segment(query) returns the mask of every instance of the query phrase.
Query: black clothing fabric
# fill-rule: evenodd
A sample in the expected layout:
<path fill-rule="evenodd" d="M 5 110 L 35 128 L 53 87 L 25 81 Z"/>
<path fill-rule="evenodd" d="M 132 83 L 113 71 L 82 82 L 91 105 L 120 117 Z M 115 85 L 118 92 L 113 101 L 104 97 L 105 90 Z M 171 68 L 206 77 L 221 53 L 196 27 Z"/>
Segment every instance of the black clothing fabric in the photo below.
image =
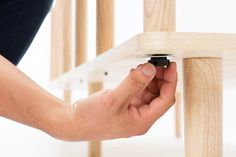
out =
<path fill-rule="evenodd" d="M 34 38 L 51 7 L 53 0 L 0 0 L 0 54 L 11 62 L 16 65 L 24 55 Z"/>

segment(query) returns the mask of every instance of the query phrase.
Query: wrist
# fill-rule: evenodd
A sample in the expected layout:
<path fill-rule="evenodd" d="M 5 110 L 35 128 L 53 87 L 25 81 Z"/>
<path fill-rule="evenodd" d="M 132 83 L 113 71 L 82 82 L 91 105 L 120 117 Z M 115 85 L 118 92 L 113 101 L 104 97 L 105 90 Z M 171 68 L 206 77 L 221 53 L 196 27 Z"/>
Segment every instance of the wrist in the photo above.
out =
<path fill-rule="evenodd" d="M 49 123 L 45 130 L 48 134 L 57 139 L 68 141 L 69 141 L 74 138 L 75 138 L 74 135 L 75 134 L 74 130 L 74 118 L 73 109 L 71 105 L 63 102 L 57 102 L 53 109 L 51 111 L 49 116 L 48 123 Z"/>

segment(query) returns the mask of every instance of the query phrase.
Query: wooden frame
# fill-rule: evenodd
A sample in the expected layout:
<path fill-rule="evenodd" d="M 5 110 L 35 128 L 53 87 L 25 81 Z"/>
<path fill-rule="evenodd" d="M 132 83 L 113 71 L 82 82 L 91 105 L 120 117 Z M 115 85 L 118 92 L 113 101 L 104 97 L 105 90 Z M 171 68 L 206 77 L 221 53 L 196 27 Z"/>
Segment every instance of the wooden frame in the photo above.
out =
<path fill-rule="evenodd" d="M 223 156 L 222 149 L 223 142 L 222 139 L 222 110 L 223 78 L 228 82 L 223 86 L 232 87 L 236 87 L 235 81 L 236 77 L 236 64 L 234 61 L 236 58 L 236 34 L 204 33 L 187 33 L 175 32 L 175 0 L 144 0 L 144 32 L 138 35 L 118 46 L 112 49 L 114 42 L 113 17 L 114 4 L 113 0 L 97 0 L 97 55 L 99 55 L 95 60 L 82 64 L 85 60 L 85 54 L 81 54 L 76 61 L 78 67 L 54 80 L 53 84 L 59 84 L 65 90 L 82 83 L 76 80 L 88 80 L 82 82 L 88 87 L 91 93 L 101 89 L 104 83 L 109 81 L 113 82 L 120 81 L 128 73 L 129 69 L 147 61 L 150 56 L 154 54 L 164 54 L 169 56 L 178 63 L 183 62 L 183 76 L 185 113 L 185 140 L 186 142 L 185 149 L 187 157 L 204 157 L 215 156 L 219 157 Z M 86 41 L 82 40 L 85 35 L 78 33 L 86 30 L 86 22 L 80 15 L 86 12 L 82 9 L 80 13 L 76 12 L 81 21 L 77 23 L 77 32 L 78 45 L 77 52 L 86 51 Z M 90 157 L 96 157 L 101 156 L 100 142 L 90 143 Z M 59 68 L 52 75 L 54 79 L 59 73 L 60 75 L 63 68 Z M 77 7 L 81 6 L 85 8 L 85 0 L 79 2 Z M 61 52 L 62 47 L 54 47 L 53 51 Z M 178 125 L 175 130 L 180 130 Z M 62 60 L 61 55 L 57 59 Z M 58 43 L 63 43 L 60 39 Z M 177 131 L 176 135 L 179 135 L 179 131 Z M 52 63 L 56 62 L 53 58 Z M 61 23 L 61 20 L 55 22 Z"/>

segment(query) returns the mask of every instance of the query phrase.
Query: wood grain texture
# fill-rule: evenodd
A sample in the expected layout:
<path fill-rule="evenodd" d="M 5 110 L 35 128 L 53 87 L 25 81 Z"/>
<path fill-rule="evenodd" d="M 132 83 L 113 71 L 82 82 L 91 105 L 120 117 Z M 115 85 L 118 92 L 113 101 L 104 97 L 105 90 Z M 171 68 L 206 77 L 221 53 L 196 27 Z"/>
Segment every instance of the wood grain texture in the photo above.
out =
<path fill-rule="evenodd" d="M 183 60 L 184 75 L 184 91 L 185 113 L 185 151 L 186 157 L 222 157 L 222 99 L 223 95 L 222 90 L 222 59 L 218 58 L 191 58 Z"/>
<path fill-rule="evenodd" d="M 97 55 L 103 53 L 114 46 L 114 0 L 97 0 L 97 36 L 96 34 L 97 40 Z"/>
<path fill-rule="evenodd" d="M 76 53 L 75 62 L 76 66 L 80 65 L 85 62 L 86 62 L 87 58 L 87 22 L 87 0 L 77 0 L 76 3 L 76 46 Z"/>
<path fill-rule="evenodd" d="M 176 94 L 175 110 L 175 134 L 178 139 L 181 135 L 181 94 L 182 93 L 178 92 Z"/>
<path fill-rule="evenodd" d="M 85 80 L 84 82 L 93 80 L 108 81 L 116 83 L 121 81 L 128 73 L 131 68 L 135 68 L 138 64 L 146 62 L 149 59 L 148 54 L 171 54 L 175 57 L 170 58 L 173 60 L 179 62 L 178 65 L 182 62 L 182 58 L 201 57 L 222 57 L 224 64 L 224 86 L 228 88 L 232 88 L 236 87 L 236 61 L 236 34 L 203 33 L 198 33 L 158 32 L 142 33 L 114 48 L 105 52 L 105 53 L 100 55 L 95 59 L 82 65 L 67 73 L 52 82 L 52 86 L 57 86 L 62 88 L 66 88 L 68 84 L 70 88 L 81 86 L 83 86 L 78 80 L 82 79 Z M 107 71 L 109 75 L 105 76 L 103 72 Z"/>
<path fill-rule="evenodd" d="M 51 25 L 52 23 L 51 44 L 51 79 L 54 79 L 65 72 L 71 70 L 72 64 L 71 58 L 72 56 L 72 52 L 71 39 L 72 41 L 71 34 L 72 29 L 71 14 L 72 9 L 71 6 L 71 0 L 57 0 L 55 6 L 52 11 L 52 20 Z"/>
<path fill-rule="evenodd" d="M 175 31 L 176 15 L 174 14 L 176 14 L 175 0 L 144 0 L 144 30 L 145 32 L 164 31 Z"/>
<path fill-rule="evenodd" d="M 112 48 L 114 43 L 114 0 L 97 0 L 97 30 L 96 39 L 97 55 L 101 54 L 108 50 Z M 101 144 L 100 140 L 95 142 L 90 142 L 89 145 L 89 157 L 100 157 L 101 155 Z M 98 82 L 96 81 L 90 81 L 89 84 L 89 93 L 92 94 L 97 91 L 103 89 L 103 81 Z"/>
<path fill-rule="evenodd" d="M 153 32 L 160 31 L 158 32 L 167 31 L 175 31 L 176 25 L 175 27 L 176 19 L 175 11 L 176 9 L 175 4 L 175 0 L 144 0 L 144 15 L 143 13 L 144 19 L 144 32 Z M 180 121 L 179 117 L 180 113 L 176 113 L 181 111 L 177 109 L 180 107 L 179 106 L 178 102 L 175 106 L 176 107 L 175 114 L 176 112 L 175 121 L 175 133 L 178 138 L 180 135 L 180 129 L 179 127 Z"/>

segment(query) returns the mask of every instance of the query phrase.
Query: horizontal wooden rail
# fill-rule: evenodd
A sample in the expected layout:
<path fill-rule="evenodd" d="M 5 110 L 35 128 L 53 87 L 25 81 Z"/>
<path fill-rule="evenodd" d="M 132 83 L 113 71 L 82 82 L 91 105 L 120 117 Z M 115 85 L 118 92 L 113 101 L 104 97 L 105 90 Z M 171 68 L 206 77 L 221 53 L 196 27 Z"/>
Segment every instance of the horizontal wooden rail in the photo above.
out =
<path fill-rule="evenodd" d="M 69 72 L 58 78 L 52 82 L 52 86 L 57 86 L 63 88 L 69 88 L 78 87 L 78 83 L 82 86 L 87 84 L 82 84 L 89 80 L 90 81 L 105 81 L 109 83 L 109 80 L 114 83 L 119 81 L 126 76 L 130 69 L 138 65 L 147 61 L 150 54 L 170 54 L 174 57 L 171 58 L 176 61 L 180 61 L 184 58 L 199 57 L 223 57 L 224 65 L 224 76 L 225 85 L 229 87 L 236 86 L 235 80 L 236 78 L 236 72 L 232 69 L 236 69 L 236 36 L 235 34 L 203 33 L 193 33 L 161 32 L 150 32 L 146 33 L 142 33 L 138 35 L 124 43 L 98 56 L 95 60 L 86 63 Z"/>

